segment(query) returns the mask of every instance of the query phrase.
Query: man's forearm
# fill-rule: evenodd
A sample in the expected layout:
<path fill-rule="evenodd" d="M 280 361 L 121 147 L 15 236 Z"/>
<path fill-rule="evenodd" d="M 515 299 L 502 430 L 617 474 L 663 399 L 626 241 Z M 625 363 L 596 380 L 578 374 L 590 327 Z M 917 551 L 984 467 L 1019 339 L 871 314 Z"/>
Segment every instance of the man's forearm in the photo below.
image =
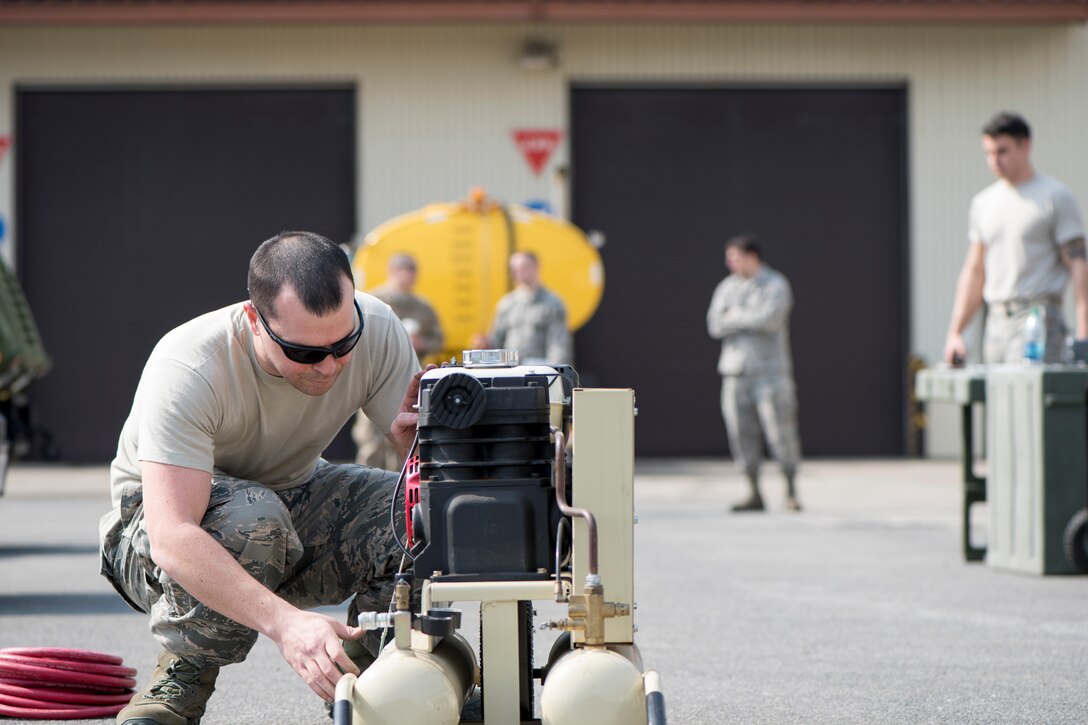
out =
<path fill-rule="evenodd" d="M 191 595 L 206 606 L 239 623 L 275 639 L 284 619 L 297 610 L 249 574 L 224 547 L 196 524 L 183 524 L 178 526 L 165 537 L 157 537 L 152 551 L 156 563 Z"/>
<path fill-rule="evenodd" d="M 1073 287 L 1075 303 L 1076 335 L 1078 339 L 1088 338 L 1088 262 L 1086 256 L 1085 240 L 1079 238 L 1066 243 L 1062 247 L 1062 259 L 1069 269 Z"/>
<path fill-rule="evenodd" d="M 961 335 L 968 324 L 982 305 L 983 279 L 973 274 L 964 274 L 961 278 L 957 288 L 957 292 L 949 327 L 949 334 Z"/>
<path fill-rule="evenodd" d="M 388 435 L 387 438 L 397 452 L 398 458 L 403 462 L 408 456 L 414 440 L 415 428 L 410 426 L 406 422 L 401 424 L 394 420 L 391 431 Z"/>
<path fill-rule="evenodd" d="M 984 288 L 986 277 L 985 271 L 986 247 L 980 242 L 973 242 L 969 248 L 957 281 L 955 297 L 947 336 L 949 341 L 954 339 L 962 340 L 963 331 L 982 305 Z"/>
<path fill-rule="evenodd" d="M 765 305 L 752 309 L 740 309 L 736 310 L 726 318 L 727 332 L 740 332 L 773 333 L 781 329 L 785 323 L 789 310 L 788 304 L 776 302 L 773 304 Z"/>
<path fill-rule="evenodd" d="M 732 333 L 725 319 L 725 311 L 718 312 L 716 311 L 708 314 L 707 323 L 707 329 L 711 338 L 716 339 L 723 339 Z"/>
<path fill-rule="evenodd" d="M 1075 311 L 1076 329 L 1075 333 L 1077 339 L 1088 339 L 1088 271 L 1084 271 L 1078 276 L 1081 278 L 1074 277 L 1075 291 Z"/>

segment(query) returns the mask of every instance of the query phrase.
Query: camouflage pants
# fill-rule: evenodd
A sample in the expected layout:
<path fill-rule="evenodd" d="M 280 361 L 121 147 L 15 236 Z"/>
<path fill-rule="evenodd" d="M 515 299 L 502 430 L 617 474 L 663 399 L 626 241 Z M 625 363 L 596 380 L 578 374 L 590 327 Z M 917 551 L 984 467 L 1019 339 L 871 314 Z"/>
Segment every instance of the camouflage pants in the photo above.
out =
<path fill-rule="evenodd" d="M 797 468 L 801 454 L 797 420 L 797 404 L 794 383 L 790 377 L 783 375 L 738 375 L 722 377 L 721 405 L 732 454 L 739 467 L 751 478 L 757 478 L 762 463 L 765 439 L 787 478 L 792 480 Z"/>
<path fill-rule="evenodd" d="M 327 605 L 338 605 L 354 595 L 349 614 L 351 624 L 359 611 L 386 611 L 392 592 L 392 580 L 401 559 L 389 525 L 390 499 L 398 474 L 354 465 L 335 465 L 322 461 L 308 483 L 286 491 L 274 491 L 257 482 L 242 480 L 215 470 L 209 505 L 200 525 L 229 551 L 249 574 L 291 604 L 304 609 Z M 152 561 L 142 507 L 142 491 L 135 487 L 122 495 L 122 527 L 107 537 L 103 545 L 103 571 L 130 605 L 151 615 L 151 632 L 166 649 L 201 665 L 222 665 L 243 661 L 258 637 L 256 632 L 201 604 Z M 377 635 L 363 640 L 368 649 L 376 655 Z M 403 516 L 398 514 L 398 526 L 403 525 Z"/>

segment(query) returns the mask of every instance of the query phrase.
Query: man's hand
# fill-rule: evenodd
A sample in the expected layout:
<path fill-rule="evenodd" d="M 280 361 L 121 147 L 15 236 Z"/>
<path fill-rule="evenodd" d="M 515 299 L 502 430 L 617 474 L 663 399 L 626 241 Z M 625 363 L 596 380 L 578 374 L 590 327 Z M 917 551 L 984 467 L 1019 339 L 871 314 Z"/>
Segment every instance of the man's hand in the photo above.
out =
<path fill-rule="evenodd" d="M 418 410 L 417 405 L 421 378 L 427 371 L 437 368 L 435 364 L 430 364 L 414 375 L 407 388 L 398 413 L 391 425 L 390 436 L 402 459 L 406 457 L 412 444 L 418 423 Z"/>
<path fill-rule="evenodd" d="M 954 366 L 958 366 L 962 365 L 966 358 L 967 351 L 965 342 L 961 334 L 954 333 L 950 333 L 946 341 L 944 352 L 944 361 L 949 364 Z"/>
<path fill-rule="evenodd" d="M 295 610 L 270 636 L 275 642 L 284 658 L 315 693 L 327 701 L 333 701 L 336 685 L 344 672 L 358 675 L 360 671 L 345 652 L 341 640 L 357 639 L 364 633 L 362 629 L 350 627 L 328 616 L 319 613 Z"/>

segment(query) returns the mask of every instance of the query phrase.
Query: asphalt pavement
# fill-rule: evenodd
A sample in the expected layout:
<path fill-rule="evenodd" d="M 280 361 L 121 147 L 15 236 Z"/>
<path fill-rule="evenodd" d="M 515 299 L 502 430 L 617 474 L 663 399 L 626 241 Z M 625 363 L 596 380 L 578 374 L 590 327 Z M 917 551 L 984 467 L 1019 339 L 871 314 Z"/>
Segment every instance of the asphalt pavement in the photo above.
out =
<path fill-rule="evenodd" d="M 803 513 L 782 511 L 782 484 L 772 469 L 765 476 L 765 497 L 772 508 L 763 514 L 731 514 L 727 504 L 743 495 L 745 486 L 728 461 L 640 460 L 636 468 L 636 585 L 638 640 L 646 665 L 661 672 L 670 723 L 1088 723 L 1088 577 L 1019 575 L 964 561 L 961 553 L 959 464 L 952 461 L 807 461 L 798 482 Z M 6 495 L 0 498 L 0 646 L 75 647 L 114 653 L 146 677 L 158 652 L 144 616 L 128 610 L 97 572 L 97 519 L 108 508 L 107 469 L 19 465 L 10 470 Z M 223 669 L 203 725 L 328 725 L 320 702 L 282 660 L 273 644 L 262 637 L 246 662 Z M 985 538 L 984 517 L 976 519 L 978 538 Z"/>

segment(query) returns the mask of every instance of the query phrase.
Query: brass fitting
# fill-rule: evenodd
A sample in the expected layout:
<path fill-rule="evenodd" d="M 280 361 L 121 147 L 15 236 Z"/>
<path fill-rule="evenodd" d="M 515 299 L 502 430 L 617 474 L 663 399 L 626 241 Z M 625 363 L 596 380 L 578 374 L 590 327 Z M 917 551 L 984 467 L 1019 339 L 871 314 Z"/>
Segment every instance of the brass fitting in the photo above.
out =
<path fill-rule="evenodd" d="M 410 609 L 411 584 L 402 578 L 396 582 L 394 589 L 394 603 L 395 611 L 392 616 L 393 620 L 394 640 L 397 648 L 401 650 L 407 650 L 411 648 L 412 615 Z"/>
<path fill-rule="evenodd" d="M 591 575 L 587 580 L 582 595 L 574 595 L 569 598 L 568 618 L 547 624 L 549 628 L 565 631 L 583 631 L 586 646 L 602 646 L 606 643 L 604 619 L 629 615 L 631 610 L 629 604 L 604 601 L 604 590 L 599 578 Z"/>
<path fill-rule="evenodd" d="M 394 588 L 394 601 L 395 609 L 399 611 L 410 609 L 410 599 L 411 585 L 406 581 L 402 579 L 397 581 Z"/>

